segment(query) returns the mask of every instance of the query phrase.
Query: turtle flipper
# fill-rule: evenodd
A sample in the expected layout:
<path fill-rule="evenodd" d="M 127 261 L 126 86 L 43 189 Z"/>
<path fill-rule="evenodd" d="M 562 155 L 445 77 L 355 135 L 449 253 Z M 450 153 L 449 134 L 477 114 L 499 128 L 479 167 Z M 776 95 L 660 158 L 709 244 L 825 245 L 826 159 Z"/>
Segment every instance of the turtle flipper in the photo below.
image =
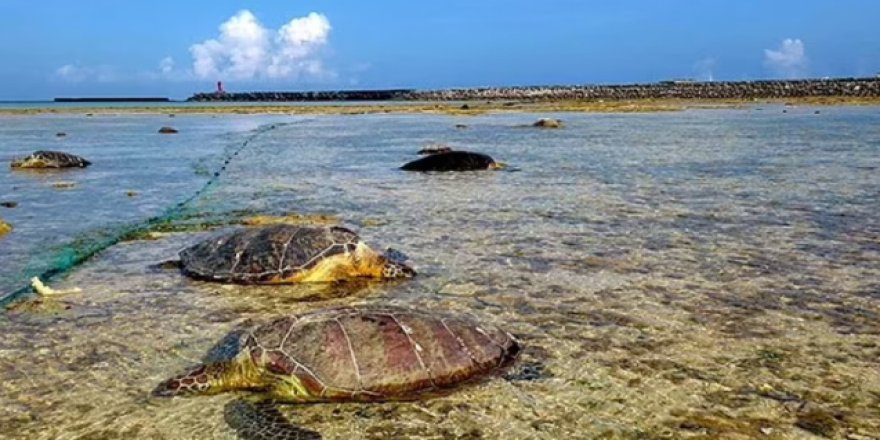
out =
<path fill-rule="evenodd" d="M 181 260 L 166 260 L 149 266 L 148 267 L 151 271 L 156 272 L 171 270 L 178 270 L 182 269 L 182 264 Z"/>
<path fill-rule="evenodd" d="M 261 399 L 251 399 L 239 398 L 231 401 L 224 407 L 224 418 L 229 426 L 234 429 L 238 437 L 243 440 L 265 440 L 269 439 L 288 440 L 317 440 L 323 438 L 319 433 L 293 425 L 278 409 L 277 405 L 273 400 Z"/>
<path fill-rule="evenodd" d="M 253 322 L 248 319 L 236 325 L 236 327 L 209 349 L 200 361 L 206 364 L 232 360 L 241 350 L 244 344 L 243 340 L 248 333 L 248 330 L 253 326 Z"/>

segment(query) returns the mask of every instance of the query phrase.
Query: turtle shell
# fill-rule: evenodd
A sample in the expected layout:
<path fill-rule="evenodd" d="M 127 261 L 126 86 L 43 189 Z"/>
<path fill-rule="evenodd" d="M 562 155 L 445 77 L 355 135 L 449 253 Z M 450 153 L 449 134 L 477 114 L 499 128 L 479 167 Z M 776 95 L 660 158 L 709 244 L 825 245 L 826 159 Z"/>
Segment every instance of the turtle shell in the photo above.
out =
<path fill-rule="evenodd" d="M 482 324 L 467 316 L 454 316 L 394 307 L 348 307 L 322 310 L 308 314 L 283 317 L 255 329 L 247 338 L 242 349 L 248 352 L 257 366 L 280 376 L 296 376 L 308 392 L 310 401 L 345 401 L 404 400 L 417 398 L 425 392 L 440 391 L 498 371 L 512 362 L 520 350 L 518 342 L 509 334 L 491 325 Z"/>
<path fill-rule="evenodd" d="M 84 168 L 92 163 L 79 156 L 63 152 L 39 150 L 24 158 L 15 160 L 11 163 L 11 167 L 16 168 Z"/>
<path fill-rule="evenodd" d="M 451 147 L 443 144 L 430 144 L 420 149 L 418 152 L 419 155 L 425 155 L 445 153 L 453 151 Z"/>
<path fill-rule="evenodd" d="M 496 162 L 489 156 L 484 154 L 464 151 L 454 151 L 434 153 L 410 162 L 402 166 L 401 169 L 407 171 L 436 171 L 440 172 L 451 171 L 460 171 L 483 170 L 488 169 Z"/>
<path fill-rule="evenodd" d="M 265 284 L 282 281 L 311 268 L 326 258 L 343 253 L 353 252 L 360 240 L 356 233 L 344 227 L 312 227 L 280 224 L 256 228 L 241 229 L 204 240 L 180 252 L 181 268 L 187 275 L 204 280 L 250 284 Z"/>

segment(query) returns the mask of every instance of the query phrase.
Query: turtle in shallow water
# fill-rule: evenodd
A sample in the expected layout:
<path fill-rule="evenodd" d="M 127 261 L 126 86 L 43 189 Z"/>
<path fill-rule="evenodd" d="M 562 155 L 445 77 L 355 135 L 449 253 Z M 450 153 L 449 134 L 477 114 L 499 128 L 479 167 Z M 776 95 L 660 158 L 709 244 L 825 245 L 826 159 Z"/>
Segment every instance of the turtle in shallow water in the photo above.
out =
<path fill-rule="evenodd" d="M 63 152 L 41 150 L 35 152 L 28 156 L 20 159 L 16 159 L 11 162 L 11 168 L 84 168 L 92 163 L 79 156 Z"/>
<path fill-rule="evenodd" d="M 261 227 L 240 229 L 206 239 L 181 251 L 179 264 L 183 272 L 191 277 L 212 281 L 246 284 L 275 284 L 305 282 L 333 282 L 359 277 L 382 278 L 410 278 L 416 273 L 403 259 L 399 252 L 379 254 L 364 243 L 355 232 L 340 226 L 321 227 L 278 224 Z"/>
<path fill-rule="evenodd" d="M 507 332 L 469 317 L 395 307 L 363 306 L 325 309 L 305 314 L 280 317 L 243 335 L 232 335 L 239 341 L 236 353 L 228 353 L 226 359 L 201 365 L 183 374 L 164 381 L 153 390 L 153 395 L 163 397 L 214 394 L 230 391 L 251 391 L 277 402 L 295 403 L 405 401 L 447 394 L 460 385 L 503 372 L 511 365 L 521 351 L 520 343 Z M 265 439 L 270 432 L 276 438 L 299 438 L 311 432 L 287 425 L 277 412 L 268 414 L 257 407 L 237 404 L 227 409 L 227 422 L 245 425 L 235 428 Z"/>
<path fill-rule="evenodd" d="M 552 118 L 541 118 L 532 124 L 533 127 L 542 128 L 562 128 L 563 124 L 561 120 Z"/>
<path fill-rule="evenodd" d="M 410 162 L 402 166 L 401 169 L 407 171 L 419 171 L 424 172 L 433 171 L 437 172 L 458 171 L 493 170 L 506 168 L 505 163 L 497 162 L 491 157 L 484 154 L 465 151 L 461 151 L 453 150 L 453 151 L 434 153 Z"/>

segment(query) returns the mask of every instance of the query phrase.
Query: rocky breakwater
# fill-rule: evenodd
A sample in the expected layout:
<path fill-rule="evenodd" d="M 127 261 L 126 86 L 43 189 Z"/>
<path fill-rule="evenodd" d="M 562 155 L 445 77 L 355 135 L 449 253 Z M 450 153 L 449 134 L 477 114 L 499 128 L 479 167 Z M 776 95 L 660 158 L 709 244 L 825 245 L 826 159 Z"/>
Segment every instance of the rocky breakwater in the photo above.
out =
<path fill-rule="evenodd" d="M 850 78 L 845 79 L 781 80 L 722 82 L 667 81 L 658 83 L 623 85 L 545 86 L 521 87 L 499 87 L 426 91 L 414 91 L 399 98 L 409 100 L 434 101 L 491 100 L 629 100 L 652 99 L 762 99 L 814 97 L 880 97 L 880 78 Z"/>
<path fill-rule="evenodd" d="M 645 84 L 497 87 L 448 89 L 438 90 L 414 90 L 410 89 L 285 92 L 199 93 L 190 97 L 187 101 L 206 102 L 274 102 L 323 101 L 439 101 L 502 100 L 545 101 L 579 100 L 701 99 L 777 99 L 815 97 L 880 97 L 880 77 L 867 78 L 853 78 L 724 82 L 671 81 Z"/>
<path fill-rule="evenodd" d="M 383 101 L 399 99 L 413 92 L 413 90 L 405 89 L 392 89 L 390 90 L 361 90 L 327 91 L 283 92 L 251 92 L 229 93 L 196 93 L 186 101 L 203 102 L 291 102 L 342 101 Z"/>

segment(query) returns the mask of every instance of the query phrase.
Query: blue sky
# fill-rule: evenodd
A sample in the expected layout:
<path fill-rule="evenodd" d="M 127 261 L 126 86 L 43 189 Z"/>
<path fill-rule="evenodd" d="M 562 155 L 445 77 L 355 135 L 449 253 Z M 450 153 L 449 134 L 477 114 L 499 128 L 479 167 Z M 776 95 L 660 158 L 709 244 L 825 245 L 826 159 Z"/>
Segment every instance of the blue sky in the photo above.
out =
<path fill-rule="evenodd" d="M 729 80 L 813 76 L 868 76 L 880 72 L 880 36 L 875 19 L 880 16 L 880 1 L 870 0 L 702 0 L 621 0 L 600 2 L 585 0 L 449 0 L 429 2 L 407 0 L 375 1 L 351 0 L 330 1 L 276 0 L 249 2 L 226 0 L 153 1 L 127 0 L 3 0 L 0 11 L 0 100 L 45 99 L 61 95 L 155 95 L 182 98 L 198 90 L 210 90 L 220 78 L 229 90 L 278 90 L 399 87 L 426 88 L 491 85 L 614 83 L 646 82 L 675 78 Z"/>

